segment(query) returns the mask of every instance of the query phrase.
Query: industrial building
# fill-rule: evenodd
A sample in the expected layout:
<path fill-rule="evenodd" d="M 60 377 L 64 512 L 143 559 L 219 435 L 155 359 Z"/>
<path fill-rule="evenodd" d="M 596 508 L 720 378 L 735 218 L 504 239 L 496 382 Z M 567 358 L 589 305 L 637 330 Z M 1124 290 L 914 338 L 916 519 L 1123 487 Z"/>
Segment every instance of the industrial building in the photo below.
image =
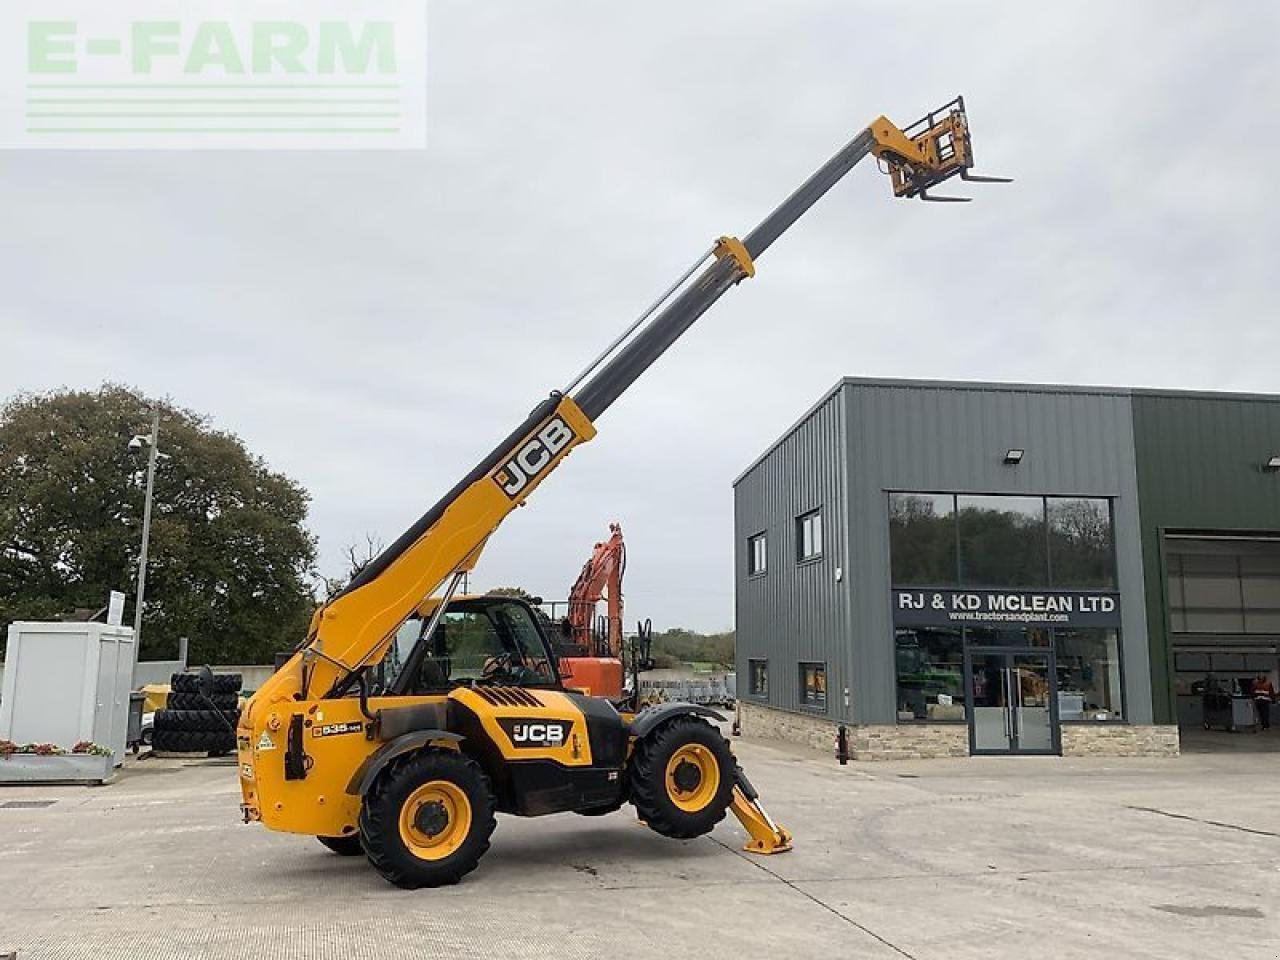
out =
<path fill-rule="evenodd" d="M 973 754 L 1162 755 L 1179 750 L 1179 730 L 1204 740 L 1206 689 L 1250 705 L 1253 679 L 1265 673 L 1276 684 L 1280 635 L 1280 397 L 1091 387 L 846 379 L 835 386 L 735 481 L 735 574 L 738 688 L 744 733 L 800 740 L 829 751 L 843 725 L 854 758 L 961 756 Z"/>

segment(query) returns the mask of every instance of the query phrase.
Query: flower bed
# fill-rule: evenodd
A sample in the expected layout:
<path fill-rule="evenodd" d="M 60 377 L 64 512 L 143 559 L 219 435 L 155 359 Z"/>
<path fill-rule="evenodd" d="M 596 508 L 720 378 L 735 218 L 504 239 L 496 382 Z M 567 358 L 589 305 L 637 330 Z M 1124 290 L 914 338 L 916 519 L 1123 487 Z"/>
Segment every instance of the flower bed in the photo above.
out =
<path fill-rule="evenodd" d="M 113 755 L 109 748 L 87 741 L 80 741 L 69 751 L 59 745 L 48 743 L 19 744 L 8 740 L 0 740 L 0 782 L 12 783 L 33 782 L 82 782 L 101 783 L 110 778 L 113 772 Z"/>

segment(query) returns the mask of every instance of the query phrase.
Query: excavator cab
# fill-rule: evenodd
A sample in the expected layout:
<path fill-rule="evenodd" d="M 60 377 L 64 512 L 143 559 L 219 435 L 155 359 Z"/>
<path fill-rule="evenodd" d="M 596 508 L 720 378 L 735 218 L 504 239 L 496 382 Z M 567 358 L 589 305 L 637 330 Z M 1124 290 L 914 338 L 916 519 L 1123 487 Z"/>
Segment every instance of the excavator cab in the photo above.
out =
<path fill-rule="evenodd" d="M 956 176 L 968 182 L 1003 183 L 1012 182 L 1010 178 L 979 176 L 970 172 L 974 163 L 972 145 L 963 97 L 957 98 L 900 130 L 883 116 L 871 126 L 875 142 L 872 151 L 882 165 L 881 170 L 890 176 L 895 197 L 918 198 L 933 202 L 968 202 L 970 197 L 930 196 L 929 189 Z"/>

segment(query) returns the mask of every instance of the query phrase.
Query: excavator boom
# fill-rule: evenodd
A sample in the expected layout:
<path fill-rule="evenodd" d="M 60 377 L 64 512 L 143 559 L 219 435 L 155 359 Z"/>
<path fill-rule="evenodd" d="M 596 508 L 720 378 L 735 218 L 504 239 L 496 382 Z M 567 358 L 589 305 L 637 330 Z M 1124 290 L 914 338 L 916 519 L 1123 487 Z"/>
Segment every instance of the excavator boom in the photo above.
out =
<path fill-rule="evenodd" d="M 622 582 L 626 560 L 625 546 L 620 523 L 610 523 L 610 538 L 595 545 L 591 557 L 584 565 L 571 590 L 568 602 L 568 617 L 570 625 L 570 643 L 594 655 L 620 658 L 622 651 Z M 594 641 L 594 632 L 596 608 L 600 599 L 606 599 L 608 608 L 603 649 L 598 649 Z"/>
<path fill-rule="evenodd" d="M 560 659 L 561 669 L 569 686 L 616 701 L 623 697 L 623 669 L 622 658 L 623 636 L 622 618 L 623 614 L 622 581 L 626 563 L 626 550 L 620 523 L 610 523 L 610 538 L 595 544 L 590 558 L 584 565 L 570 592 L 568 608 L 569 653 Z M 597 639 L 595 628 L 597 604 L 602 598 L 607 600 L 604 636 Z"/>

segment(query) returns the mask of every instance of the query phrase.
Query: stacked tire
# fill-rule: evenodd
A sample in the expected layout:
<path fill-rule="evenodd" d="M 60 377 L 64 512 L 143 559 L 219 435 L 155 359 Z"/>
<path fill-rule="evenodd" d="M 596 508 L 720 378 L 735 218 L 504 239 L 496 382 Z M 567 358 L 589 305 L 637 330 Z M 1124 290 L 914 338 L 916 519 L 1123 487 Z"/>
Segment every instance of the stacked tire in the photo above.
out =
<path fill-rule="evenodd" d="M 152 746 L 155 751 L 174 753 L 193 753 L 217 756 L 231 753 L 236 749 L 235 730 L 239 717 L 239 692 L 242 686 L 241 674 L 214 674 L 212 692 L 207 695 L 200 690 L 200 678 L 197 674 L 176 673 L 171 678 L 171 691 L 167 696 L 166 707 L 155 714 Z"/>

